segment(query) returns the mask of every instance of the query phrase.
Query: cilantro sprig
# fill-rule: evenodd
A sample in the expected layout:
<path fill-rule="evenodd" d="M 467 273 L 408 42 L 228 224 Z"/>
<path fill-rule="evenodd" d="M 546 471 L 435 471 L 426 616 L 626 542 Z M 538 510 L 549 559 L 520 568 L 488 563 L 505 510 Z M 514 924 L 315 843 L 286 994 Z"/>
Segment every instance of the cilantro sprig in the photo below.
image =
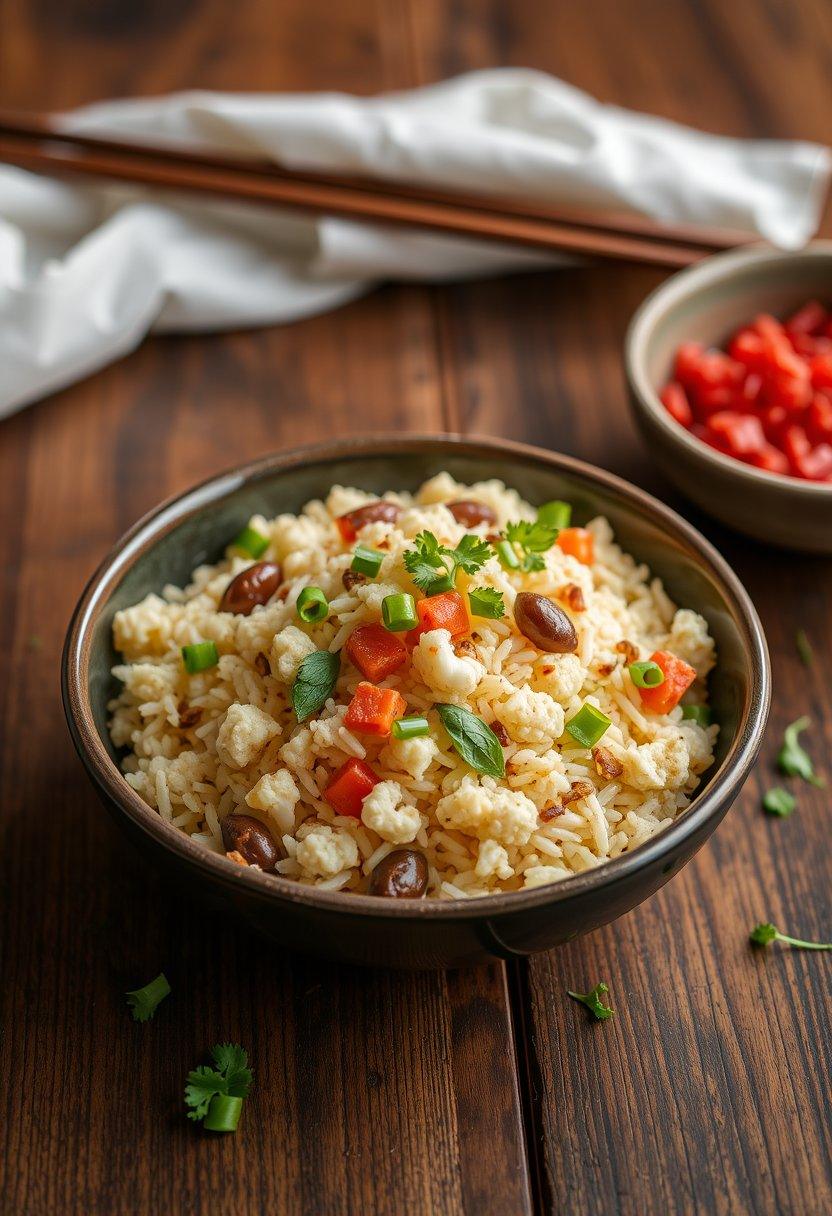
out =
<path fill-rule="evenodd" d="M 804 716 L 787 726 L 784 732 L 783 742 L 776 761 L 781 771 L 790 776 L 796 776 L 818 787 L 824 787 L 825 781 L 815 773 L 812 760 L 799 742 L 799 735 L 810 726 L 810 719 Z"/>
<path fill-rule="evenodd" d="M 253 1079 L 246 1052 L 239 1044 L 217 1044 L 211 1051 L 214 1067 L 202 1065 L 188 1073 L 184 1098 L 186 1106 L 191 1108 L 187 1113 L 189 1119 L 202 1122 L 206 1129 L 216 1131 L 235 1131 L 239 1120 L 243 1101 L 248 1095 Z"/>
<path fill-rule="evenodd" d="M 413 543 L 415 547 L 404 554 L 404 564 L 416 586 L 428 596 L 451 590 L 455 584 L 457 572 L 461 569 L 470 575 L 476 573 L 492 555 L 492 548 L 488 542 L 472 534 L 465 534 L 455 548 L 442 545 L 431 531 L 423 531 L 416 536 Z"/>
<path fill-rule="evenodd" d="M 303 722 L 324 705 L 334 689 L 340 672 L 340 653 L 320 650 L 308 655 L 301 663 L 291 691 L 292 702 L 298 722 Z"/>
<path fill-rule="evenodd" d="M 760 923 L 754 927 L 749 936 L 750 942 L 755 945 L 764 947 L 775 941 L 783 942 L 797 948 L 815 950 L 832 950 L 832 942 L 822 943 L 806 941 L 781 933 L 772 923 Z"/>
<path fill-rule="evenodd" d="M 614 1010 L 602 1002 L 601 997 L 609 992 L 608 985 L 601 980 L 589 993 L 584 994 L 573 991 L 567 989 L 567 995 L 586 1006 L 596 1020 L 606 1020 L 614 1015 Z"/>
<path fill-rule="evenodd" d="M 521 550 L 523 571 L 530 572 L 542 570 L 545 566 L 543 554 L 551 549 L 557 539 L 559 528 L 544 523 L 539 519 L 533 522 L 523 521 L 508 523 L 505 530 L 505 539 Z"/>
<path fill-rule="evenodd" d="M 164 974 L 160 974 L 140 989 L 129 991 L 125 995 L 135 1021 L 142 1022 L 152 1019 L 158 1006 L 164 998 L 170 994 L 171 988 Z"/>

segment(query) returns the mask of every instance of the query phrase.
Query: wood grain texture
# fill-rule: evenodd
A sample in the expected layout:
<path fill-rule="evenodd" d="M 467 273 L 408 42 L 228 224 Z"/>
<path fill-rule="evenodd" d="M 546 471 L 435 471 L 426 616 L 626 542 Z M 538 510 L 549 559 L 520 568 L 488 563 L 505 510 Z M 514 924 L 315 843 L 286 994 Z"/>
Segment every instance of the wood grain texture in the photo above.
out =
<path fill-rule="evenodd" d="M 782 726 L 803 711 L 814 716 L 813 751 L 827 765 L 832 731 L 829 561 L 785 557 L 734 538 L 687 510 L 733 561 L 759 606 L 775 660 L 773 727 L 753 781 L 706 850 L 653 901 L 589 938 L 516 967 L 424 976 L 357 973 L 278 955 L 239 928 L 181 900 L 144 867 L 102 815 L 69 745 L 58 700 L 57 667 L 66 620 L 83 582 L 114 537 L 163 496 L 232 463 L 278 447 L 361 429 L 463 429 L 522 438 L 592 459 L 678 503 L 655 475 L 627 416 L 619 350 L 629 314 L 659 278 L 650 271 L 571 270 L 466 285 L 386 288 L 333 314 L 271 331 L 153 340 L 119 364 L 0 424 L 0 513 L 5 525 L 0 577 L 0 874 L 3 896 L 0 1211 L 29 1216 L 130 1213 L 451 1213 L 596 1212 L 599 1216 L 707 1213 L 819 1216 L 831 1209 L 829 957 L 748 950 L 745 933 L 758 918 L 819 938 L 832 926 L 828 795 L 801 787 L 799 809 L 789 821 L 769 821 L 758 809 Z M 114 94 L 146 94 L 180 88 L 381 90 L 507 62 L 550 70 L 606 99 L 728 133 L 829 139 L 832 11 L 826 2 L 593 0 L 577 6 L 528 0 L 239 1 L 187 0 L 183 3 L 4 0 L 0 44 L 0 105 L 59 109 Z M 181 1117 L 183 1074 L 223 1038 L 239 1039 L 250 1049 L 258 1079 L 235 1138 L 202 1134 Z M 121 994 L 165 968 L 175 992 L 151 1024 L 132 1024 Z M 564 991 L 608 980 L 617 1017 L 594 1026 Z M 808 672 L 793 652 L 795 628 L 807 628 L 819 657 Z"/>

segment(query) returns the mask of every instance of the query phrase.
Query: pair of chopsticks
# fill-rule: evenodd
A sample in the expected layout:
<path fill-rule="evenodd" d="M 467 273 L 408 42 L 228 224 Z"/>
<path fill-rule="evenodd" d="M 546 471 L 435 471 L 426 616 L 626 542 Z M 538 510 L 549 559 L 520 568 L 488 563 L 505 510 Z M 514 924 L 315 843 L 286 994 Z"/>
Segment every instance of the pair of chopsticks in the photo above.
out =
<path fill-rule="evenodd" d="M 0 162 L 51 174 L 68 174 L 274 206 L 371 222 L 398 225 L 467 238 L 515 244 L 540 251 L 620 260 L 670 268 L 688 266 L 715 252 L 749 242 L 749 234 L 725 230 L 661 226 L 652 221 L 627 215 L 577 215 L 508 199 L 429 189 L 398 183 L 285 170 L 266 162 L 202 155 L 193 152 L 68 133 L 40 118 L 0 112 Z"/>

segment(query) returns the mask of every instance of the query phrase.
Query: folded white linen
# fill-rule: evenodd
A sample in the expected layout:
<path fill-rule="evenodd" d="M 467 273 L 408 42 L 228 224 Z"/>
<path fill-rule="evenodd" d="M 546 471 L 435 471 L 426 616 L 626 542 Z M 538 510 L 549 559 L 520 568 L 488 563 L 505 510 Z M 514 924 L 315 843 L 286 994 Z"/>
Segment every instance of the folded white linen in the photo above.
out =
<path fill-rule="evenodd" d="M 61 117 L 65 130 L 267 158 L 287 167 L 352 172 L 388 179 L 502 194 L 570 208 L 629 210 L 658 220 L 742 229 L 788 249 L 801 246 L 816 230 L 832 166 L 829 149 L 803 142 L 751 141 L 712 136 L 660 119 L 606 106 L 560 80 L 525 69 L 498 69 L 407 92 L 364 99 L 335 94 L 239 95 L 193 92 L 158 98 L 97 103 Z M 557 259 L 514 248 L 271 209 L 216 203 L 116 186 L 71 185 L 0 165 L 0 417 L 102 366 L 135 347 L 148 331 L 207 331 L 288 321 L 336 307 L 386 278 L 445 279 L 552 265 Z"/>

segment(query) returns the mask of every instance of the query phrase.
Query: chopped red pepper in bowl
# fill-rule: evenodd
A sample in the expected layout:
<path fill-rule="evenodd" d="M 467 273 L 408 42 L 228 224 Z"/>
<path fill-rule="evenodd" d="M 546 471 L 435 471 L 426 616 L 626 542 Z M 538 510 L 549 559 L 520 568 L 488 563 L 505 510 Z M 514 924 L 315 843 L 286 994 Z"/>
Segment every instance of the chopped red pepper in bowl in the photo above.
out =
<path fill-rule="evenodd" d="M 832 313 L 820 302 L 812 299 L 783 321 L 764 313 L 734 332 L 723 350 L 708 349 L 696 342 L 684 342 L 676 351 L 672 378 L 659 394 L 664 407 L 676 422 L 716 451 L 762 470 L 805 480 L 832 484 Z"/>

